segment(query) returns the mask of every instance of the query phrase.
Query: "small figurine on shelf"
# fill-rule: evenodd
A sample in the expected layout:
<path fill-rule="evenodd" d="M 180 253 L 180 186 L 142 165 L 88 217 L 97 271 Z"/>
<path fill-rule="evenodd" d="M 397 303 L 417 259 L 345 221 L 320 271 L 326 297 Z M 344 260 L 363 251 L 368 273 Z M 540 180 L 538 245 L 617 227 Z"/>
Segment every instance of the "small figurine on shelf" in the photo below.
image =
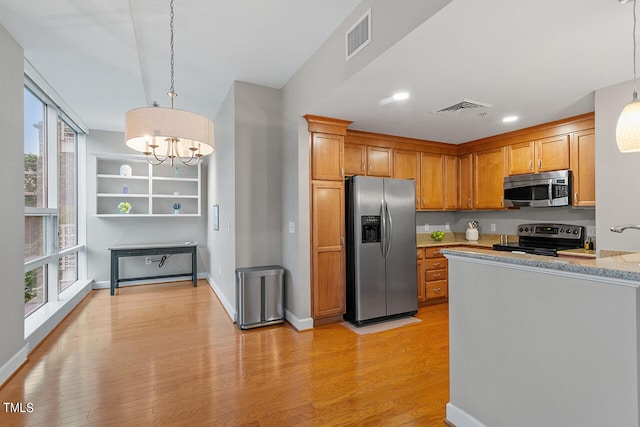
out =
<path fill-rule="evenodd" d="M 177 215 L 180 213 L 181 204 L 179 203 L 175 203 L 173 204 L 174 214 Z"/>
<path fill-rule="evenodd" d="M 121 214 L 129 214 L 131 210 L 132 206 L 131 203 L 127 202 L 120 202 L 118 206 L 118 209 Z"/>

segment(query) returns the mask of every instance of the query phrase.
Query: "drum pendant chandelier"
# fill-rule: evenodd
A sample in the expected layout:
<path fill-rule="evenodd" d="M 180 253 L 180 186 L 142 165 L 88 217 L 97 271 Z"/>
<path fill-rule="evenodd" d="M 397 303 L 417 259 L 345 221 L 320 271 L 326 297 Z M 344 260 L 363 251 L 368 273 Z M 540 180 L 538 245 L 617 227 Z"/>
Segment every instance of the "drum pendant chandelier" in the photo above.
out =
<path fill-rule="evenodd" d="M 616 130 L 616 141 L 619 151 L 623 153 L 640 152 L 640 101 L 637 96 L 636 79 L 636 0 L 633 0 L 633 85 L 634 87 L 632 101 L 625 106 L 618 119 Z M 629 2 L 629 0 L 618 0 L 621 4 Z"/>
<path fill-rule="evenodd" d="M 214 150 L 214 130 L 213 123 L 207 118 L 194 113 L 182 110 L 174 109 L 174 99 L 177 95 L 174 89 L 174 0 L 170 0 L 170 53 L 171 61 L 170 65 L 171 75 L 170 89 L 168 95 L 171 100 L 171 108 L 151 107 L 133 109 L 127 112 L 125 118 L 125 135 L 126 145 L 132 149 L 145 154 L 148 162 L 154 165 L 158 165 L 168 161 L 173 167 L 175 159 L 188 166 L 194 166 L 198 164 L 203 156 L 211 154 Z"/>

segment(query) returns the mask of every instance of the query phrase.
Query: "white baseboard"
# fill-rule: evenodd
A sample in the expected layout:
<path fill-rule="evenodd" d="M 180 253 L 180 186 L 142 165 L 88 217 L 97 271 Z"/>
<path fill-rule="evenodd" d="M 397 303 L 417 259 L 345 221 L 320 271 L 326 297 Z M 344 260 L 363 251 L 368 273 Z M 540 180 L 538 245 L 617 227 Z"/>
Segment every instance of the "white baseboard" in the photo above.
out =
<path fill-rule="evenodd" d="M 169 282 L 190 280 L 192 276 L 188 275 L 183 276 L 175 278 L 155 279 L 143 280 L 120 283 L 120 287 L 132 286 L 139 285 L 144 285 L 158 283 L 164 283 Z M 110 289 L 110 281 L 94 281 L 92 289 Z M 202 272 L 197 275 L 197 279 L 208 279 L 208 274 Z"/>
<path fill-rule="evenodd" d="M 4 384 L 11 375 L 19 369 L 22 364 L 26 361 L 29 349 L 28 343 L 13 356 L 0 368 L 0 385 Z"/>
<path fill-rule="evenodd" d="M 288 310 L 285 309 L 285 318 L 296 330 L 301 331 L 306 330 L 313 329 L 313 318 L 299 319 L 292 313 Z"/>
<path fill-rule="evenodd" d="M 487 427 L 472 416 L 467 413 L 449 402 L 446 406 L 446 420 L 451 423 L 457 427 Z"/>
<path fill-rule="evenodd" d="M 207 281 L 214 292 L 223 305 L 225 310 L 231 319 L 235 323 L 237 320 L 237 315 L 235 307 L 235 302 L 231 303 L 228 300 L 212 278 L 207 273 Z"/>

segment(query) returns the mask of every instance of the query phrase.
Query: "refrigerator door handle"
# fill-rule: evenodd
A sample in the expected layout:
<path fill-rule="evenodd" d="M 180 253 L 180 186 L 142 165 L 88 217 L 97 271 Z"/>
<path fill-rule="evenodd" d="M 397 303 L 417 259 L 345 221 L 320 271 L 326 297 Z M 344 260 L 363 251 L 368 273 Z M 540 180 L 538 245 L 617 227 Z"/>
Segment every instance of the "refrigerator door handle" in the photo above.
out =
<path fill-rule="evenodd" d="M 388 205 L 385 199 L 385 208 L 386 222 L 387 226 L 385 230 L 387 234 L 386 241 L 386 248 L 384 256 L 387 257 L 389 254 L 392 241 L 393 229 L 393 224 L 391 215 L 389 209 Z"/>
<path fill-rule="evenodd" d="M 385 254 L 386 246 L 386 233 L 387 225 L 386 218 L 387 220 L 386 213 L 386 203 L 383 198 L 381 202 L 380 211 L 380 224 L 381 228 L 380 233 L 381 242 L 380 243 L 381 253 L 383 257 L 386 257 L 386 252 Z"/>

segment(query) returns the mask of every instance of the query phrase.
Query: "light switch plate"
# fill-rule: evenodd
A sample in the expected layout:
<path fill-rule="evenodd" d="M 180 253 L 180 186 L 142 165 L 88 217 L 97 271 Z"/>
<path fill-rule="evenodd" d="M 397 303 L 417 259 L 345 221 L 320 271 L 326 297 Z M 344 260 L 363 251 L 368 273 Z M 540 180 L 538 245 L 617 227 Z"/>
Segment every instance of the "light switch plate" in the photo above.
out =
<path fill-rule="evenodd" d="M 288 232 L 292 234 L 295 234 L 295 223 L 293 222 L 289 222 L 288 225 Z"/>

